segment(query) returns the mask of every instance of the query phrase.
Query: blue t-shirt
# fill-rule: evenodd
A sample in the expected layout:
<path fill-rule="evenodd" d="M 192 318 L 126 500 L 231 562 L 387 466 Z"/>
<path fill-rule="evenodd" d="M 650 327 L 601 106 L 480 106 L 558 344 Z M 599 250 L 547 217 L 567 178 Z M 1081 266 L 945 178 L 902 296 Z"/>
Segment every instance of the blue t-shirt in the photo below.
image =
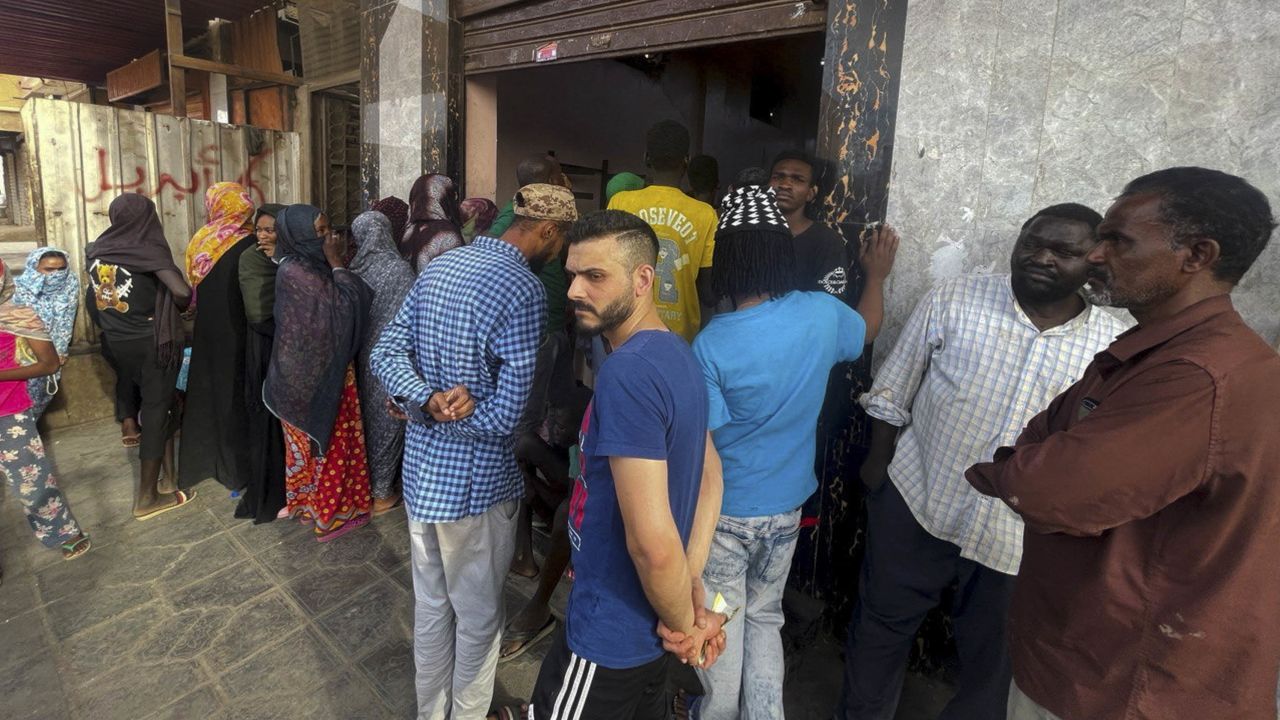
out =
<path fill-rule="evenodd" d="M 862 354 L 866 329 L 864 319 L 838 299 L 825 293 L 795 291 L 746 309 L 716 316 L 694 341 L 694 352 L 704 371 L 709 400 L 709 426 L 723 465 L 724 485 L 723 516 L 758 517 L 794 511 L 818 488 L 813 465 L 818 417 L 824 401 L 830 369 L 838 362 L 855 360 Z"/>
<path fill-rule="evenodd" d="M 687 545 L 696 510 L 706 445 L 707 397 L 701 369 L 685 341 L 675 332 L 643 331 L 634 335 L 605 360 L 597 379 L 593 400 L 584 418 L 581 435 L 581 470 L 573 490 L 568 522 L 575 579 L 565 617 L 568 646 L 577 655 L 610 669 L 630 669 L 658 659 L 663 652 L 656 630 L 658 619 L 647 598 L 626 545 L 626 536 L 609 462 L 610 456 L 667 460 L 669 504 L 682 541 Z"/>

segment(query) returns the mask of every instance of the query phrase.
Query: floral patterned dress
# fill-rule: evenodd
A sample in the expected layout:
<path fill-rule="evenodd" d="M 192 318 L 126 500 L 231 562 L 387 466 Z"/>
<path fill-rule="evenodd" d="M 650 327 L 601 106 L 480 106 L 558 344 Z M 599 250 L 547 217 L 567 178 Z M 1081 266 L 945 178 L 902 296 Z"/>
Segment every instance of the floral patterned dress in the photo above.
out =
<path fill-rule="evenodd" d="M 59 488 L 38 432 L 25 381 L 0 381 L 0 470 L 22 504 L 29 524 L 38 540 L 47 547 L 55 548 L 80 535 L 81 530 Z M 0 331 L 0 369 L 9 369 L 18 366 L 16 355 L 17 343 L 14 334 Z"/>
<path fill-rule="evenodd" d="M 370 483 L 360 406 L 353 367 L 348 366 L 339 410 L 327 452 L 318 458 L 313 454 L 311 440 L 303 431 L 284 421 L 286 506 L 290 516 L 313 525 L 316 534 L 323 538 L 368 522 L 371 500 Z"/>

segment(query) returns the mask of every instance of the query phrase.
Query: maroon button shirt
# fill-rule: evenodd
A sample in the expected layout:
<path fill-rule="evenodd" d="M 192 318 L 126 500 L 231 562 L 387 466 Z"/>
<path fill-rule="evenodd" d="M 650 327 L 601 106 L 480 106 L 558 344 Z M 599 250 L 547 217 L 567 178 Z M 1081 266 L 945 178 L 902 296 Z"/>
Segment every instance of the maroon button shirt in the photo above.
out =
<path fill-rule="evenodd" d="M 1032 421 L 1014 447 L 998 450 L 994 462 L 971 467 L 966 477 L 978 491 L 1001 498 L 1026 521 L 1024 553 L 1010 612 L 1009 631 L 1015 682 L 1029 697 L 1064 720 L 1274 720 L 1277 674 L 1280 670 L 1280 356 L 1245 325 L 1226 295 L 1203 301 L 1173 317 L 1130 330 L 1097 356 L 1081 380 Z"/>

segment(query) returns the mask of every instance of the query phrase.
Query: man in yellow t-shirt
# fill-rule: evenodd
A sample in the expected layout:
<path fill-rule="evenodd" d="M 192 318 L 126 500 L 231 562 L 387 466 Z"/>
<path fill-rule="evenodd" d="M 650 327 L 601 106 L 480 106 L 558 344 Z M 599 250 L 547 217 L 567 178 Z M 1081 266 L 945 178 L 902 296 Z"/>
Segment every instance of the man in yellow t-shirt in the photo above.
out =
<path fill-rule="evenodd" d="M 690 137 L 686 128 L 677 122 L 668 120 L 657 123 L 648 132 L 646 140 L 646 161 L 652 173 L 652 184 L 644 189 L 617 193 L 608 204 L 609 209 L 623 210 L 639 216 L 652 227 L 659 240 L 659 252 L 654 291 L 656 303 L 662 319 L 669 328 L 691 342 L 702 325 L 703 308 L 699 298 L 710 300 L 709 281 L 714 249 L 714 237 L 718 222 L 715 210 L 708 204 L 690 197 L 678 188 L 687 168 L 690 148 Z"/>

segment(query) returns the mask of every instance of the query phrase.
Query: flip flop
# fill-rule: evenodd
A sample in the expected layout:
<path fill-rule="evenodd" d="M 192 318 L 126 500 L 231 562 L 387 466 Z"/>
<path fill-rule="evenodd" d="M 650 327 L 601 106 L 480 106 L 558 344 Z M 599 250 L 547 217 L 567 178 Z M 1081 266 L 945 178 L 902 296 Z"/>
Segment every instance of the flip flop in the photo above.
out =
<path fill-rule="evenodd" d="M 494 718 L 497 720 L 523 720 L 528 715 L 528 708 L 515 705 L 506 705 L 498 708 L 488 713 L 485 719 Z"/>
<path fill-rule="evenodd" d="M 364 515 L 345 523 L 342 527 L 318 536 L 317 541 L 322 543 L 334 540 L 356 529 L 365 525 L 369 522 L 369 515 Z"/>
<path fill-rule="evenodd" d="M 64 560 L 68 561 L 76 559 L 87 552 L 91 547 L 91 542 L 89 536 L 81 534 L 78 538 L 70 542 L 61 544 Z"/>
<path fill-rule="evenodd" d="M 126 448 L 135 448 L 140 446 L 141 435 L 140 433 L 135 435 L 122 436 L 122 445 Z"/>
<path fill-rule="evenodd" d="M 195 498 L 197 494 L 195 490 L 186 491 L 182 490 L 178 490 L 175 494 L 179 500 L 176 504 L 162 508 L 140 516 L 134 516 L 138 521 L 144 521 L 155 517 L 159 515 L 183 506 Z"/>
<path fill-rule="evenodd" d="M 535 631 L 521 630 L 510 630 L 504 633 L 503 644 L 510 642 L 520 643 L 515 649 L 506 654 L 500 654 L 499 663 L 503 663 L 515 659 L 524 653 L 533 645 L 550 634 L 555 629 L 556 619 L 553 615 L 542 627 Z"/>

